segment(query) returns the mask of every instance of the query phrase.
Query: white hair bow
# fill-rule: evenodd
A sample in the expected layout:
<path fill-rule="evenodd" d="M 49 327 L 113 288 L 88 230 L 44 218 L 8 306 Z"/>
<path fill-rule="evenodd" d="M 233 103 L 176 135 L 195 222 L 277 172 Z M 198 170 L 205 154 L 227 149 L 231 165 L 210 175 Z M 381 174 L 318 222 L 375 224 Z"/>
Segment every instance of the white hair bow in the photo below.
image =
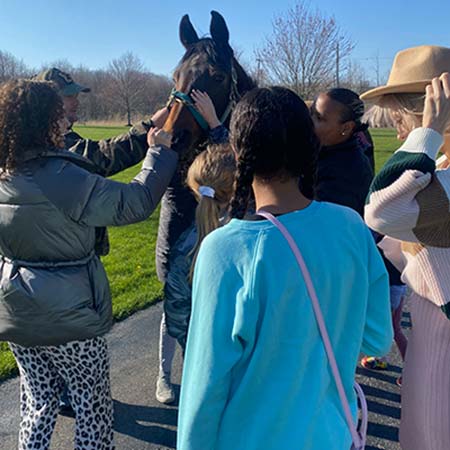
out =
<path fill-rule="evenodd" d="M 215 194 L 215 190 L 212 187 L 208 186 L 200 186 L 198 190 L 201 196 L 207 197 L 214 198 Z"/>

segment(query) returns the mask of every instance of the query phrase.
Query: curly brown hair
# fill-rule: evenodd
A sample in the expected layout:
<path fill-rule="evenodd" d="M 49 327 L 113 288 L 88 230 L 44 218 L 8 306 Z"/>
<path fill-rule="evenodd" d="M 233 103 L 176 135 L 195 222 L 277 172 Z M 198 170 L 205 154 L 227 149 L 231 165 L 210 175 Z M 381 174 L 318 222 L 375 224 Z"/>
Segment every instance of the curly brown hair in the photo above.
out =
<path fill-rule="evenodd" d="M 0 85 L 0 168 L 3 172 L 12 171 L 23 161 L 32 157 L 37 157 L 47 149 L 53 147 L 64 147 L 64 141 L 60 121 L 64 119 L 64 111 L 63 102 L 53 82 L 36 81 L 22 79 L 9 81 Z"/>

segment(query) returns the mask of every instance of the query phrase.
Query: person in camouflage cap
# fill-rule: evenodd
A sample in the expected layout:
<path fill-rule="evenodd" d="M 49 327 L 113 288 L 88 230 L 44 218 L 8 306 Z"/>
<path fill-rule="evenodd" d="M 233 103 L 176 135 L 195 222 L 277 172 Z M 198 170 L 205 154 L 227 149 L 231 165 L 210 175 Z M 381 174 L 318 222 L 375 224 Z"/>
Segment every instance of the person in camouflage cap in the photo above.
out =
<path fill-rule="evenodd" d="M 111 176 L 128 168 L 140 162 L 144 157 L 148 148 L 147 135 L 150 129 L 154 126 L 162 127 L 168 115 L 168 108 L 163 108 L 156 112 L 150 120 L 142 122 L 132 127 L 127 133 L 111 138 L 98 141 L 83 138 L 71 128 L 78 119 L 79 93 L 90 93 L 90 88 L 80 85 L 74 81 L 71 75 L 57 68 L 50 68 L 39 73 L 32 79 L 43 81 L 51 81 L 56 84 L 63 100 L 68 126 L 64 136 L 66 149 L 84 157 L 93 163 L 93 172 L 103 176 Z M 96 251 L 98 255 L 105 256 L 109 251 L 109 244 L 106 229 L 102 228 L 97 230 L 97 240 Z"/>
<path fill-rule="evenodd" d="M 72 125 L 78 120 L 79 94 L 90 92 L 90 88 L 81 85 L 75 82 L 70 75 L 57 68 L 51 68 L 36 75 L 33 79 L 40 80 L 53 81 L 58 87 L 64 102 L 64 106 L 69 124 L 65 137 L 66 149 L 85 157 L 95 164 L 97 173 L 104 176 L 110 176 L 136 164 L 144 158 L 148 147 L 147 140 L 147 133 L 153 125 L 162 126 L 167 116 L 167 108 L 160 109 L 149 121 L 144 121 L 132 127 L 129 132 L 112 138 L 98 141 L 83 138 L 72 129 Z"/>

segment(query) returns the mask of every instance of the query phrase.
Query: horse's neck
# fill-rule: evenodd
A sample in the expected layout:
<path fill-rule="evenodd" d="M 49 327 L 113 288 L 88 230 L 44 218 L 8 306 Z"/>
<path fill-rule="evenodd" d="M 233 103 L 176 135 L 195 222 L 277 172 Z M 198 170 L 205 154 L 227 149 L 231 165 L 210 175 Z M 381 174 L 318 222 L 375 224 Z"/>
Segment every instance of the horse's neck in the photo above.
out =
<path fill-rule="evenodd" d="M 250 90 L 257 86 L 253 79 L 248 75 L 244 69 L 234 57 L 234 65 L 237 75 L 237 86 L 240 97 L 241 96 Z"/>

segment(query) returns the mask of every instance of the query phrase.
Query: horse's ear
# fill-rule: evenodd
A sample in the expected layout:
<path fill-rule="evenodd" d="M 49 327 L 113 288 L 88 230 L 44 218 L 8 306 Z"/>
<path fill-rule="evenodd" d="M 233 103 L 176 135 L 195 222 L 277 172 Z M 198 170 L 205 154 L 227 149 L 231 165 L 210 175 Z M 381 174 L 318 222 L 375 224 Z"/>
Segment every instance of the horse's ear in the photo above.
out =
<path fill-rule="evenodd" d="M 215 11 L 211 11 L 211 15 L 212 17 L 210 27 L 210 32 L 211 36 L 216 43 L 225 46 L 229 46 L 229 32 L 225 21 L 221 14 Z"/>
<path fill-rule="evenodd" d="M 180 40 L 183 45 L 186 49 L 191 45 L 199 41 L 198 36 L 187 14 L 182 17 L 179 28 L 179 32 Z"/>

